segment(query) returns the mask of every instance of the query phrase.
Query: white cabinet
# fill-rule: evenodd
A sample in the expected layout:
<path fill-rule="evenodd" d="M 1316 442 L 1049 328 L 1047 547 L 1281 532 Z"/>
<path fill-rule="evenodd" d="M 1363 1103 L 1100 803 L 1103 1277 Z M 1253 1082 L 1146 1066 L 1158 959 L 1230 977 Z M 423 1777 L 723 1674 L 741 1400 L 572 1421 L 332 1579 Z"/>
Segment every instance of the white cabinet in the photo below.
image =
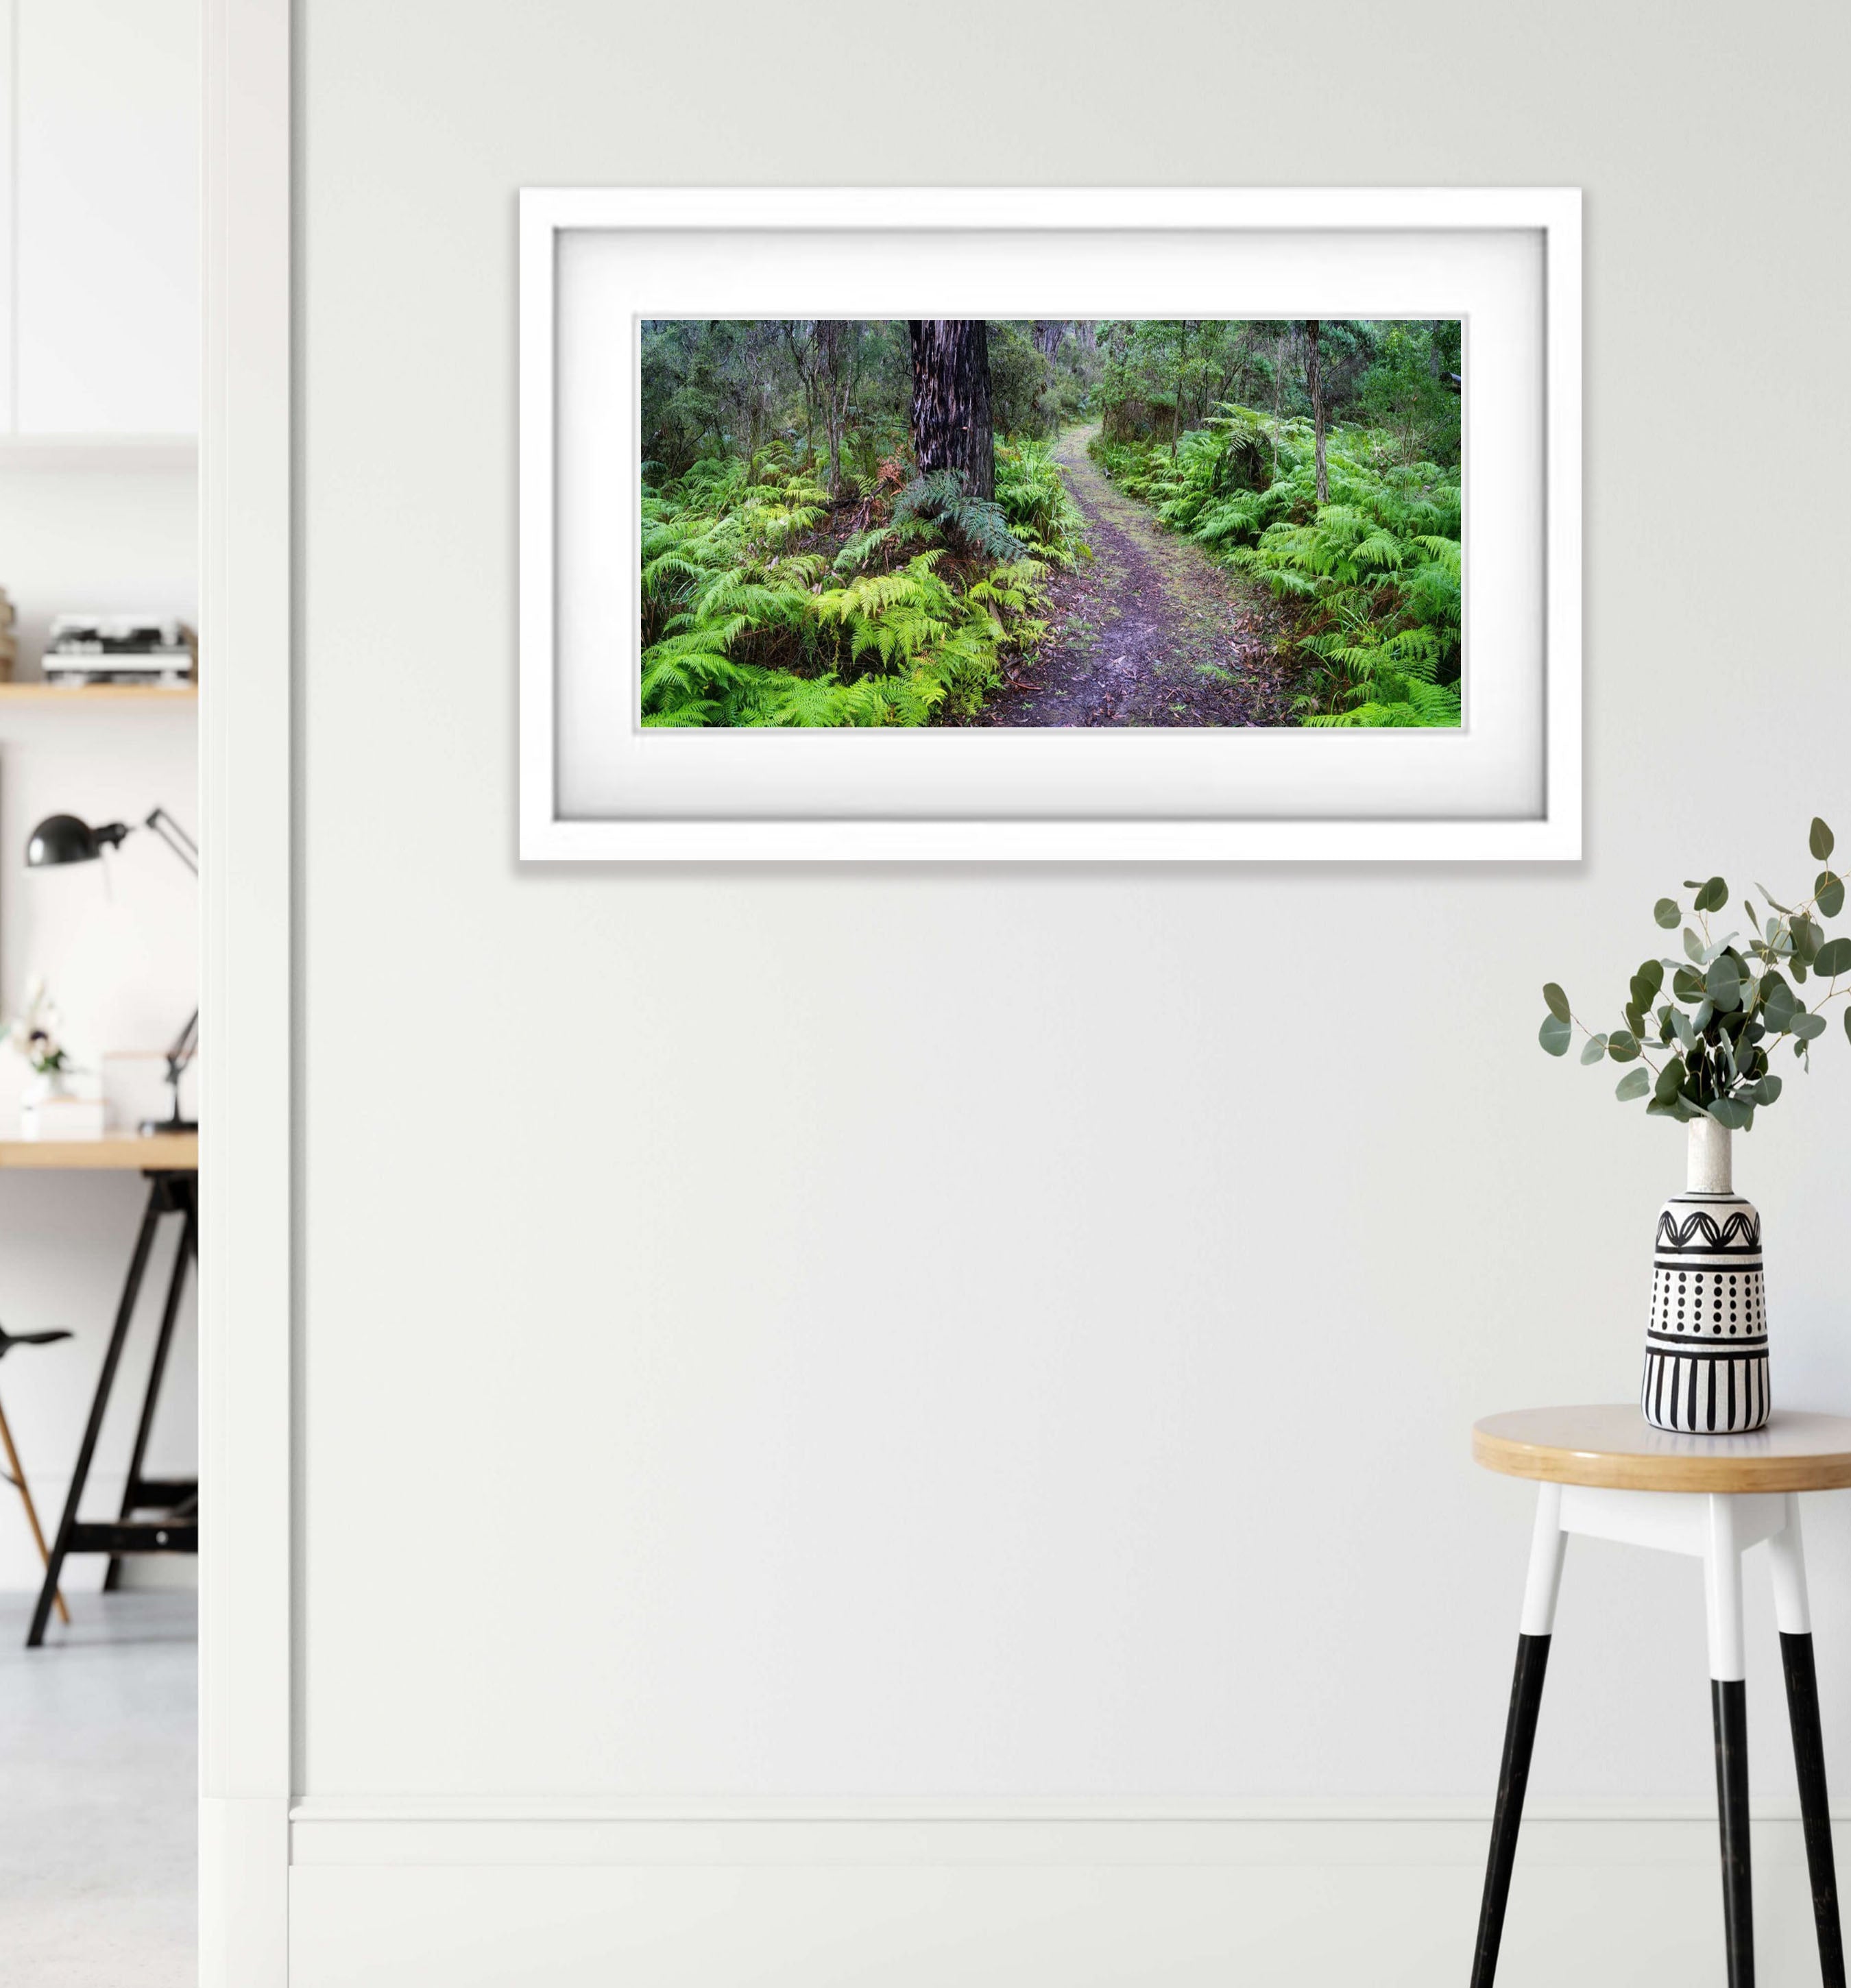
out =
<path fill-rule="evenodd" d="M 15 42 L 12 0 L 0 0 L 0 435 L 11 432 L 13 424 L 13 316 L 6 281 L 13 265 L 13 145 L 12 117 L 15 99 L 13 62 Z"/>
<path fill-rule="evenodd" d="M 12 223 L 12 431 L 22 438 L 190 435 L 198 430 L 200 329 L 198 0 L 14 0 Z"/>

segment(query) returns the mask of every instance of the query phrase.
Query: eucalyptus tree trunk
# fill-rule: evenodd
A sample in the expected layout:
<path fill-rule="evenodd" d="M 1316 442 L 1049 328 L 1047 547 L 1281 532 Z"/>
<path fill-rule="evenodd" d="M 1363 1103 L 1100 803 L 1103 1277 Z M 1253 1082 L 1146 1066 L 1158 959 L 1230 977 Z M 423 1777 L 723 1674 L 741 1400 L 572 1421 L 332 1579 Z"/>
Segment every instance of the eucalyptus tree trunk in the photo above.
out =
<path fill-rule="evenodd" d="M 981 320 L 909 320 L 913 373 L 911 417 L 914 449 L 922 475 L 948 469 L 962 472 L 968 493 L 989 500 L 994 496 L 994 465 L 986 323 Z"/>
<path fill-rule="evenodd" d="M 1274 482 L 1278 481 L 1279 459 L 1277 432 L 1282 414 L 1282 395 L 1286 350 L 1286 334 L 1283 331 L 1275 338 L 1274 350 L 1274 373 L 1273 426 L 1271 437 Z"/>
<path fill-rule="evenodd" d="M 1307 321 L 1307 380 L 1313 407 L 1316 501 L 1321 505 L 1328 502 L 1328 486 L 1326 461 L 1325 412 L 1321 374 L 1319 320 Z"/>
<path fill-rule="evenodd" d="M 1044 380 L 1036 397 L 1037 411 L 1045 418 L 1051 434 L 1057 431 L 1059 421 L 1057 357 L 1068 327 L 1067 321 L 1034 320 L 1032 340 L 1044 362 Z"/>
<path fill-rule="evenodd" d="M 849 322 L 824 320 L 817 322 L 816 333 L 819 373 L 828 452 L 828 491 L 832 499 L 841 496 L 841 448 L 854 384 L 854 328 Z"/>
<path fill-rule="evenodd" d="M 1188 338 L 1188 321 L 1179 321 L 1179 352 L 1175 399 L 1173 411 L 1173 428 L 1171 451 L 1173 462 L 1177 456 L 1179 438 L 1179 428 L 1183 396 Z"/>

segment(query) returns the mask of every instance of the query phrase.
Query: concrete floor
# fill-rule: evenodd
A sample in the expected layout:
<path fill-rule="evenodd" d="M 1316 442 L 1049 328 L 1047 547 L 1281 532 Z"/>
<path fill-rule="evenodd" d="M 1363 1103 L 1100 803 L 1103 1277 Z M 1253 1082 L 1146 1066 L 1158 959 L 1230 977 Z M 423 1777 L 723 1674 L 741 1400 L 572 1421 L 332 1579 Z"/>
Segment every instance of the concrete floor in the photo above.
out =
<path fill-rule="evenodd" d="M 73 1627 L 53 1623 L 45 1648 L 23 1648 L 31 1598 L 0 1594 L 0 1980 L 16 1988 L 191 1988 L 196 1980 L 196 1600 L 190 1591 L 72 1594 Z"/>

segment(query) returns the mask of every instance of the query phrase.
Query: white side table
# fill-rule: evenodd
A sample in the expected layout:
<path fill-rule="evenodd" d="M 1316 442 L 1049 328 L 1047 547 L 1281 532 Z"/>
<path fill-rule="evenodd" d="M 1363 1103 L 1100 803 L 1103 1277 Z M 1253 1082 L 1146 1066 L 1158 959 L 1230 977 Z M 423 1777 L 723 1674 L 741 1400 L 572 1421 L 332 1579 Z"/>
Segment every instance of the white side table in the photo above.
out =
<path fill-rule="evenodd" d="M 1531 1409 L 1487 1418 L 1474 1426 L 1474 1457 L 1487 1469 L 1539 1481 L 1539 1494 L 1473 1973 L 1471 1988 L 1492 1988 L 1502 1931 L 1567 1540 L 1572 1533 L 1699 1557 L 1704 1563 L 1729 1988 L 1754 1988 L 1754 1960 L 1744 1672 L 1741 1554 L 1768 1541 L 1824 1988 L 1846 1988 L 1800 1524 L 1799 1493 L 1851 1486 L 1851 1418 L 1776 1412 L 1766 1428 L 1749 1435 L 1703 1435 L 1656 1431 L 1629 1405 Z"/>

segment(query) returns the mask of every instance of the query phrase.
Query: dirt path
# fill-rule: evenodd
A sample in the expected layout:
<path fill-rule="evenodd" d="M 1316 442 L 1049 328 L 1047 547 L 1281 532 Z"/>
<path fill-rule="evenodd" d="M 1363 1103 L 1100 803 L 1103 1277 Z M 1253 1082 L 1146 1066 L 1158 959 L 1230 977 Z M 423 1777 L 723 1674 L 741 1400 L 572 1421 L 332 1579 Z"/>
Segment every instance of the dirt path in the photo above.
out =
<path fill-rule="evenodd" d="M 1094 429 L 1069 431 L 1054 451 L 1085 520 L 1095 560 L 1055 579 L 1049 637 L 1013 681 L 991 695 L 978 722 L 1003 726 L 1277 726 L 1293 725 L 1289 674 L 1273 651 L 1278 624 L 1271 600 L 1251 590 L 1240 576 L 1214 563 L 1196 543 L 1163 531 L 1147 509 L 1117 490 L 1085 453 Z"/>

